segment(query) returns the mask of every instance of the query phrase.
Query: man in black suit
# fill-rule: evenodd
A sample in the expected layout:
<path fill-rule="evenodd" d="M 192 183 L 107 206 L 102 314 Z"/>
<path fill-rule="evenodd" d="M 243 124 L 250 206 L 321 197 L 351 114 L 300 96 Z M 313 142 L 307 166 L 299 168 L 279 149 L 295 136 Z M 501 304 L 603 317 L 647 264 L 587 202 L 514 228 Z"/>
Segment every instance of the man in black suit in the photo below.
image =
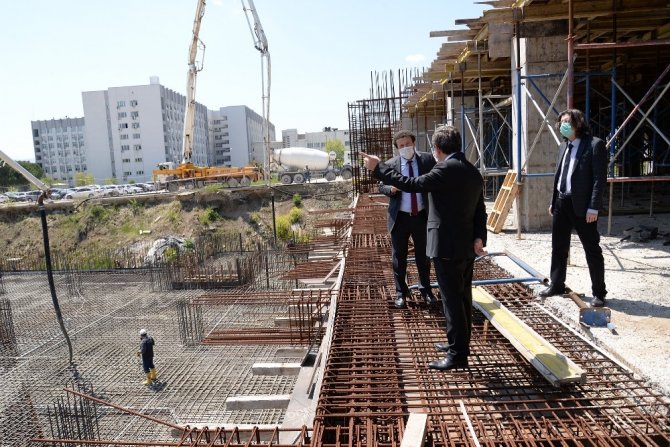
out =
<path fill-rule="evenodd" d="M 570 109 L 560 113 L 558 127 L 565 140 L 560 146 L 561 159 L 555 175 L 553 193 L 549 212 L 552 216 L 552 235 L 551 282 L 549 287 L 540 292 L 540 296 L 551 296 L 565 293 L 565 283 L 572 228 L 576 230 L 584 249 L 591 279 L 593 298 L 592 304 L 595 308 L 604 306 L 607 292 L 604 277 L 604 258 L 599 244 L 600 236 L 597 227 L 598 212 L 602 204 L 602 197 L 606 184 L 606 173 L 608 161 L 606 145 L 601 139 L 592 136 L 583 113 L 575 109 Z"/>
<path fill-rule="evenodd" d="M 380 184 L 379 191 L 389 197 L 388 216 L 387 222 L 392 244 L 392 263 L 396 293 L 395 308 L 404 308 L 409 292 L 406 280 L 408 244 L 411 235 L 415 251 L 415 260 L 419 277 L 419 290 L 426 304 L 435 304 L 437 301 L 431 290 L 430 283 L 430 266 L 426 253 L 426 226 L 428 217 L 427 194 L 420 194 L 401 191 L 394 186 Z M 431 154 L 416 152 L 414 147 L 416 138 L 412 132 L 401 130 L 394 135 L 393 143 L 400 154 L 385 163 L 394 168 L 397 172 L 409 177 L 417 176 L 430 171 L 436 162 Z"/>
<path fill-rule="evenodd" d="M 386 183 L 405 191 L 429 192 L 429 211 L 427 229 L 427 255 L 433 260 L 443 304 L 446 321 L 447 343 L 438 343 L 435 348 L 448 354 L 444 359 L 428 363 L 430 368 L 444 370 L 468 366 L 468 362 L 472 317 L 472 280 L 475 255 L 485 255 L 486 234 L 486 211 L 483 198 L 483 178 L 477 169 L 469 162 L 461 151 L 461 138 L 457 129 L 452 126 L 439 126 L 432 137 L 433 153 L 437 163 L 430 172 L 414 178 L 403 176 L 395 171 L 392 166 L 380 162 L 379 158 L 365 154 L 365 167 Z"/>

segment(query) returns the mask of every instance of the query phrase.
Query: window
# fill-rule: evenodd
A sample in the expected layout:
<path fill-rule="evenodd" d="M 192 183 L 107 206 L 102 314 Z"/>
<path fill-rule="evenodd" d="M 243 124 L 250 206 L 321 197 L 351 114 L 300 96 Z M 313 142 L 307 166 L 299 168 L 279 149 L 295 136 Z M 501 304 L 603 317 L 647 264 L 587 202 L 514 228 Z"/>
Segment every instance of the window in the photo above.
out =
<path fill-rule="evenodd" d="M 136 171 L 136 175 L 144 175 L 144 171 L 142 170 L 138 171 Z"/>
<path fill-rule="evenodd" d="M 132 123 L 132 128 L 134 129 L 138 129 L 140 126 L 140 124 L 136 122 L 134 123 Z"/>
<path fill-rule="evenodd" d="M 123 171 L 125 172 L 123 174 L 125 177 L 133 175 L 132 174 L 132 172 Z"/>
<path fill-rule="evenodd" d="M 140 137 L 140 133 L 134 133 L 133 135 L 133 139 L 139 139 Z"/>
<path fill-rule="evenodd" d="M 126 158 L 122 159 L 122 162 L 125 163 L 130 163 L 130 158 Z"/>
<path fill-rule="evenodd" d="M 33 137 L 39 137 L 39 130 L 37 129 L 33 129 Z"/>
<path fill-rule="evenodd" d="M 223 159 L 224 162 L 230 162 L 231 160 L 231 156 L 224 156 Z"/>
<path fill-rule="evenodd" d="M 127 129 L 128 127 L 128 123 L 120 123 L 119 125 L 119 129 Z"/>
<path fill-rule="evenodd" d="M 135 111 L 131 112 L 131 117 L 133 120 L 138 118 L 139 116 L 139 112 Z"/>
<path fill-rule="evenodd" d="M 117 116 L 118 116 L 118 119 L 121 119 L 127 117 L 127 113 L 125 112 L 119 112 Z"/>
<path fill-rule="evenodd" d="M 121 101 L 117 101 L 117 108 L 124 107 L 125 107 L 125 101 L 123 100 L 119 100 Z"/>
<path fill-rule="evenodd" d="M 138 158 L 135 158 L 135 162 L 139 162 L 138 163 L 143 161 L 144 160 L 140 157 L 136 157 Z"/>
<path fill-rule="evenodd" d="M 121 152 L 130 150 L 130 146 L 128 145 L 121 145 Z"/>
<path fill-rule="evenodd" d="M 126 134 L 122 134 L 121 136 L 120 134 L 120 139 L 122 140 L 126 140 L 128 139 L 128 135 Z"/>
<path fill-rule="evenodd" d="M 137 144 L 135 145 L 134 146 L 134 150 L 138 151 L 142 149 L 142 146 L 138 144 Z"/>
<path fill-rule="evenodd" d="M 138 105 L 138 101 L 136 100 L 131 100 L 130 102 L 130 106 L 135 107 Z"/>

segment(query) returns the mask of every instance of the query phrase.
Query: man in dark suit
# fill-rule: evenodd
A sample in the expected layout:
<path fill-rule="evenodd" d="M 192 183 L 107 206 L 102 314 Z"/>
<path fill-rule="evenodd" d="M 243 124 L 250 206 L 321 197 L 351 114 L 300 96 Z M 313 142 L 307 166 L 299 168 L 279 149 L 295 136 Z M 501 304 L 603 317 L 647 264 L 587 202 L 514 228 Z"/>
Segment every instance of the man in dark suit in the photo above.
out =
<path fill-rule="evenodd" d="M 598 212 L 602 204 L 602 196 L 606 186 L 607 152 L 605 144 L 601 139 L 592 136 L 583 113 L 575 109 L 570 109 L 560 113 L 558 127 L 565 140 L 558 149 L 561 155 L 554 181 L 552 200 L 548 211 L 552 216 L 552 235 L 551 282 L 549 287 L 540 292 L 540 296 L 551 296 L 565 293 L 565 282 L 572 229 L 576 230 L 584 249 L 591 279 L 593 297 L 592 306 L 597 307 L 604 306 L 607 292 L 604 277 L 604 258 L 599 244 L 600 236 L 597 227 Z"/>
<path fill-rule="evenodd" d="M 430 368 L 444 370 L 468 366 L 468 362 L 472 317 L 472 280 L 475 255 L 485 255 L 486 234 L 486 211 L 483 198 L 483 179 L 478 170 L 469 162 L 461 151 L 461 138 L 457 129 L 452 126 L 439 126 L 432 137 L 433 153 L 437 163 L 431 171 L 418 177 L 410 178 L 397 173 L 391 166 L 380 162 L 379 158 L 365 154 L 365 167 L 386 183 L 405 191 L 429 192 L 429 211 L 427 229 L 427 255 L 433 260 L 443 304 L 446 321 L 447 343 L 438 343 L 435 348 L 448 354 L 444 359 L 428 363 Z"/>
<path fill-rule="evenodd" d="M 389 197 L 388 216 L 387 222 L 392 244 L 392 262 L 396 294 L 395 307 L 400 308 L 405 307 L 406 299 L 409 295 L 406 279 L 408 246 L 410 235 L 413 241 L 415 252 L 415 260 L 419 277 L 419 290 L 426 304 L 435 304 L 437 301 L 431 290 L 430 283 L 430 266 L 426 253 L 426 226 L 428 217 L 427 194 L 420 194 L 401 191 L 394 186 L 380 184 L 379 191 Z M 394 135 L 393 143 L 400 154 L 385 163 L 394 168 L 397 172 L 409 177 L 417 176 L 430 171 L 436 162 L 431 154 L 416 152 L 414 147 L 416 138 L 412 132 L 401 130 Z"/>

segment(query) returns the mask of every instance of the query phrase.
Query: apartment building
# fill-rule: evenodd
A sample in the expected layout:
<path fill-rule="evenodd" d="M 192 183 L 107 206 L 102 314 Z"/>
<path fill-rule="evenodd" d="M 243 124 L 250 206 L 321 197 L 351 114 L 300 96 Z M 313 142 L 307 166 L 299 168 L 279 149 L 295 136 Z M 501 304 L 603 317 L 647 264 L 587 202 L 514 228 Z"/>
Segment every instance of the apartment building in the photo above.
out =
<path fill-rule="evenodd" d="M 160 162 L 171 161 L 177 163 L 182 161 L 182 145 L 183 125 L 186 97 L 161 85 L 156 77 L 152 79 L 149 85 L 114 87 L 100 91 L 83 92 L 82 97 L 86 122 L 85 139 L 89 157 L 88 172 L 94 176 L 96 183 L 112 177 L 123 183 L 131 181 L 140 182 L 150 180 L 153 171 Z M 193 163 L 200 165 L 207 165 L 209 161 L 209 135 L 207 129 L 207 108 L 201 104 L 196 104 L 195 125 L 192 159 Z"/>
<path fill-rule="evenodd" d="M 282 139 L 283 147 L 304 147 L 325 150 L 326 144 L 329 140 L 338 140 L 342 142 L 347 150 L 350 148 L 350 143 L 349 130 L 341 130 L 337 128 L 325 127 L 319 132 L 307 132 L 303 134 L 299 134 L 297 129 L 290 129 L 282 130 Z"/>
<path fill-rule="evenodd" d="M 263 117 L 248 107 L 243 105 L 222 107 L 214 111 L 210 111 L 209 118 L 209 124 L 211 147 L 211 164 L 217 166 L 243 166 L 254 163 L 263 165 L 264 155 Z M 271 143 L 275 138 L 275 126 L 269 123 L 269 135 Z"/>
<path fill-rule="evenodd" d="M 84 135 L 85 129 L 84 118 L 65 118 L 47 120 L 31 121 L 32 136 L 36 163 L 42 167 L 46 176 L 62 182 L 73 183 L 75 172 L 88 172 L 88 160 Z"/>

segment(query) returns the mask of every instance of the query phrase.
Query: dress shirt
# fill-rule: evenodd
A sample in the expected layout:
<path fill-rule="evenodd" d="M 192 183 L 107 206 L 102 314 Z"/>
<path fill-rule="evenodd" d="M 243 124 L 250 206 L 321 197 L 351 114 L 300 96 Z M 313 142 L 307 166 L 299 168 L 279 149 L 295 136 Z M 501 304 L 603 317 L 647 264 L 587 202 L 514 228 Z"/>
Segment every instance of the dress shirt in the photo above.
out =
<path fill-rule="evenodd" d="M 416 153 L 411 160 L 407 160 L 400 156 L 401 162 L 401 174 L 404 176 L 410 177 L 408 163 L 412 163 L 413 172 L 416 178 L 422 174 L 419 170 L 418 163 Z M 402 194 L 400 207 L 400 211 L 408 213 L 411 213 L 411 193 L 401 191 Z M 423 198 L 421 193 L 416 193 L 417 203 L 417 208 L 420 213 L 424 208 Z"/>

